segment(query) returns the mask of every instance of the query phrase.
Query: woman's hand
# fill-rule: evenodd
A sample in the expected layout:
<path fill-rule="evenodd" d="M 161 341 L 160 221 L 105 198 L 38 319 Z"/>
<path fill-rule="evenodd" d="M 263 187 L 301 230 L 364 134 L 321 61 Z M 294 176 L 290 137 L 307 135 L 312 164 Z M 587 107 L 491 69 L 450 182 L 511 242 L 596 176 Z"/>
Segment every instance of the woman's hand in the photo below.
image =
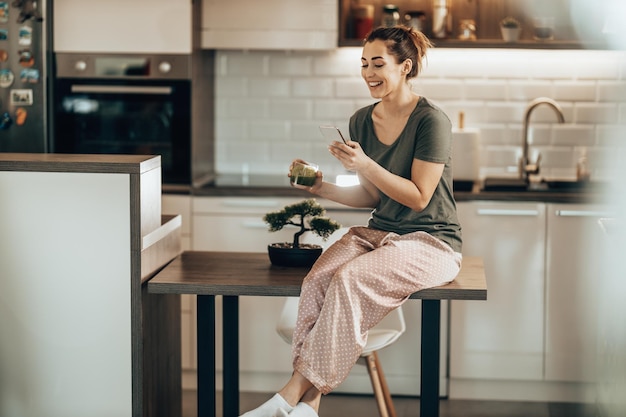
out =
<path fill-rule="evenodd" d="M 337 159 L 338 159 L 345 169 L 351 171 L 358 173 L 360 171 L 366 168 L 372 161 L 363 151 L 358 142 L 349 140 L 346 145 L 345 143 L 335 141 L 330 144 L 328 148 L 331 154 Z"/>
<path fill-rule="evenodd" d="M 290 179 L 290 183 L 292 187 L 306 190 L 310 192 L 315 194 L 317 190 L 321 188 L 323 180 L 323 173 L 318 169 L 316 173 L 316 177 L 315 182 L 312 186 L 309 186 L 297 184 L 291 181 L 292 171 L 294 167 L 294 164 L 298 163 L 303 164 L 307 164 L 309 163 L 301 159 L 294 159 L 289 167 L 289 171 L 287 175 Z"/>

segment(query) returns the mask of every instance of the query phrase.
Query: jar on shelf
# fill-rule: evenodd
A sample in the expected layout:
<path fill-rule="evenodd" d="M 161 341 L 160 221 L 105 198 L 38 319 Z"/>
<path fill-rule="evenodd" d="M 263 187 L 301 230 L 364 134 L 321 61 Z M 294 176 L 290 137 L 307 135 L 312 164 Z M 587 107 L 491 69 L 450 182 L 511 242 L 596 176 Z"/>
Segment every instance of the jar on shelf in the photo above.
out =
<path fill-rule="evenodd" d="M 358 39 L 364 39 L 367 35 L 373 28 L 374 16 L 374 6 L 370 4 L 355 4 L 352 6 L 353 32 L 353 36 Z"/>
<path fill-rule="evenodd" d="M 398 6 L 391 4 L 387 4 L 383 6 L 381 22 L 382 26 L 387 27 L 392 27 L 399 24 L 400 20 L 400 15 Z"/>
<path fill-rule="evenodd" d="M 404 17 L 405 21 L 405 25 L 419 31 L 424 31 L 425 13 L 422 11 L 408 11 Z"/>

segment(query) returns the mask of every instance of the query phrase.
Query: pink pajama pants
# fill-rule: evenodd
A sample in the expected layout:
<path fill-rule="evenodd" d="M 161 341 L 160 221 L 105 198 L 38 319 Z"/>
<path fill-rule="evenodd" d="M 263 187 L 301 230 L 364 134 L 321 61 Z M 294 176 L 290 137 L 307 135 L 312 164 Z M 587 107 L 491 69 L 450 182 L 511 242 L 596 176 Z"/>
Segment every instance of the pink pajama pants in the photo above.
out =
<path fill-rule="evenodd" d="M 427 288 L 438 286 L 452 281 L 460 269 L 462 256 L 442 241 L 424 232 L 416 232 L 403 235 L 357 226 L 351 228 L 343 237 L 327 249 L 317 261 L 303 281 L 296 326 L 293 337 L 292 349 L 294 369 L 303 375 L 322 393 L 327 394 L 343 382 L 358 359 L 367 341 L 368 330 L 376 325 L 391 311 L 405 302 L 412 293 Z"/>

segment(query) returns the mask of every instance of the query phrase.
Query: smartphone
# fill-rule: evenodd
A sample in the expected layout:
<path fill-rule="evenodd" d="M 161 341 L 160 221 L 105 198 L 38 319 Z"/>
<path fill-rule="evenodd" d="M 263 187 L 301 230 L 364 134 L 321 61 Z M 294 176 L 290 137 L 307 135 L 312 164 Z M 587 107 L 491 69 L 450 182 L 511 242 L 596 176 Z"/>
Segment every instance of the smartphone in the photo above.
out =
<path fill-rule="evenodd" d="M 347 145 L 347 142 L 340 130 L 340 129 L 334 126 L 319 126 L 321 132 L 324 137 L 332 141 L 343 141 L 343 143 Z"/>

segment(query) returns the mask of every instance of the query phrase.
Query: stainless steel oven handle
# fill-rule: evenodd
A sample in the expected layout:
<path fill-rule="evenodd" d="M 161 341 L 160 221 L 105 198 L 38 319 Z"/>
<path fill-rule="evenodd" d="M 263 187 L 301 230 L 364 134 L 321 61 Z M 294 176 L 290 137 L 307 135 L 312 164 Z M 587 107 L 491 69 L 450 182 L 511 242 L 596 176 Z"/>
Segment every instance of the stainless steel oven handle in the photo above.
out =
<path fill-rule="evenodd" d="M 92 93 L 115 94 L 151 94 L 168 95 L 172 94 L 172 87 L 162 86 L 137 86 L 115 85 L 107 86 L 109 85 L 71 85 L 71 93 Z"/>

